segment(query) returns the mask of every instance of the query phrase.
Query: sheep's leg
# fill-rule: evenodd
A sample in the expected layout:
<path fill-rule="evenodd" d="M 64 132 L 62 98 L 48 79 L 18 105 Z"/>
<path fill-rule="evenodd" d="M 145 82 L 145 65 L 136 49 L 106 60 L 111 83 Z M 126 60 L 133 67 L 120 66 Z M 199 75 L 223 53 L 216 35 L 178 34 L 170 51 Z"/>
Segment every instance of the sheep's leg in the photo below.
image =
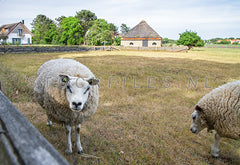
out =
<path fill-rule="evenodd" d="M 219 156 L 219 142 L 221 138 L 216 132 L 215 136 L 215 140 L 213 145 L 211 151 L 212 156 L 217 157 Z"/>
<path fill-rule="evenodd" d="M 78 154 L 83 154 L 83 149 L 81 145 L 80 136 L 80 130 L 81 124 L 80 124 L 75 127 L 76 133 L 76 142 Z"/>
<path fill-rule="evenodd" d="M 65 151 L 69 154 L 73 153 L 72 152 L 72 148 L 71 135 L 71 126 L 70 125 L 66 125 L 66 129 L 68 130 L 66 130 L 68 145 L 68 149 Z"/>
<path fill-rule="evenodd" d="M 52 121 L 48 119 L 47 120 L 47 124 L 50 128 L 52 125 Z"/>

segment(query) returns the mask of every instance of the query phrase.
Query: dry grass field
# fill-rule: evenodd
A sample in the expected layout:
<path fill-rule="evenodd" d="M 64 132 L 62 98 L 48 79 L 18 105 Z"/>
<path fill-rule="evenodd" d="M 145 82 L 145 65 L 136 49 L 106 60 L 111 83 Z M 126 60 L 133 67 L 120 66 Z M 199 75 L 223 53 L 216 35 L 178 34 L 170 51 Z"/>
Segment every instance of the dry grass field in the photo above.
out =
<path fill-rule="evenodd" d="M 72 164 L 149 164 L 172 165 L 191 164 L 195 165 L 216 164 L 224 165 L 231 164 L 240 164 L 240 141 L 236 141 L 228 139 L 222 139 L 220 142 L 220 157 L 217 159 L 211 157 L 210 152 L 213 141 L 213 133 L 209 133 L 205 130 L 198 135 L 192 134 L 190 130 L 191 119 L 191 115 L 198 100 L 212 89 L 227 82 L 240 79 L 240 49 L 215 49 L 197 48 L 186 53 L 146 51 L 107 51 L 75 53 L 12 54 L 0 55 L 0 79 L 2 83 L 3 92 L 7 95 L 14 104 L 33 124 L 60 153 Z M 57 58 L 72 58 L 84 64 L 90 68 L 96 77 L 100 78 L 100 100 L 98 109 L 94 116 L 82 126 L 81 133 L 81 140 L 84 151 L 89 157 L 77 155 L 74 147 L 74 154 L 70 155 L 65 154 L 67 143 L 64 127 L 56 124 L 50 129 L 46 124 L 46 118 L 45 110 L 40 107 L 35 101 L 32 94 L 32 88 L 36 73 L 41 64 L 51 59 Z M 72 136 L 73 144 L 76 136 Z"/>

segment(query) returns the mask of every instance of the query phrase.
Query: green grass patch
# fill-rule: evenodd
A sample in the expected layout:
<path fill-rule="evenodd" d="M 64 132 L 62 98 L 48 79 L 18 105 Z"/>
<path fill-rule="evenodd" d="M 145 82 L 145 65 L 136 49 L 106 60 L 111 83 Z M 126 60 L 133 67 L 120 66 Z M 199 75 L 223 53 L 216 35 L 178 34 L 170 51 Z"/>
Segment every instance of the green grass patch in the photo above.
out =
<path fill-rule="evenodd" d="M 191 116 L 195 105 L 199 99 L 214 88 L 227 82 L 240 79 L 240 49 L 217 49 L 198 48 L 185 53 L 160 52 L 152 51 L 118 51 L 108 52 L 104 51 L 79 53 L 13 54 L 8 54 L 0 57 L 1 68 L 0 79 L 3 83 L 3 91 L 14 103 L 17 107 L 71 164 L 240 164 L 239 142 L 227 139 L 222 139 L 220 143 L 220 159 L 213 159 L 210 154 L 211 146 L 213 142 L 213 134 L 202 131 L 199 135 L 195 135 L 190 132 Z M 72 58 L 84 64 L 90 68 L 96 77 L 100 78 L 100 98 L 99 107 L 95 115 L 87 122 L 82 126 L 81 135 L 81 141 L 85 153 L 96 156 L 91 158 L 82 157 L 76 154 L 76 149 L 73 148 L 75 153 L 69 156 L 65 154 L 67 143 L 64 126 L 55 125 L 53 129 L 49 129 L 46 125 L 46 118 L 45 111 L 32 98 L 32 83 L 20 77 L 26 77 L 34 80 L 36 77 L 37 70 L 44 62 L 56 58 Z M 73 147 L 75 147 L 75 136 L 73 136 Z M 18 90 L 17 98 L 15 95 L 16 90 Z"/>

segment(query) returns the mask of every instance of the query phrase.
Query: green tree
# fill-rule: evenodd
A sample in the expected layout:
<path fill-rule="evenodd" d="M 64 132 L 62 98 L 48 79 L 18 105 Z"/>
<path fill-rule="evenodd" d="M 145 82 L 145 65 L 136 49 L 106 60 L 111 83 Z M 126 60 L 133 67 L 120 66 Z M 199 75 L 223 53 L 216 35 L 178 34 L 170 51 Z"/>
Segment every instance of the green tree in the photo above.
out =
<path fill-rule="evenodd" d="M 204 46 L 204 42 L 201 39 L 197 34 L 196 32 L 189 31 L 185 31 L 187 32 L 184 32 L 180 34 L 179 33 L 180 37 L 178 41 L 177 39 L 177 45 L 183 45 L 188 46 L 189 50 L 190 49 L 194 46 Z"/>
<path fill-rule="evenodd" d="M 172 39 L 167 38 L 163 38 L 162 40 L 162 44 L 172 44 L 176 43 L 176 41 Z"/>
<path fill-rule="evenodd" d="M 118 32 L 118 27 L 113 24 L 114 23 L 109 23 L 109 27 L 110 31 L 112 31 L 115 36 Z"/>
<path fill-rule="evenodd" d="M 210 43 L 212 43 L 217 44 L 219 40 L 222 40 L 222 38 L 212 38 L 211 40 L 210 38 Z"/>
<path fill-rule="evenodd" d="M 33 43 L 37 43 L 37 44 L 41 43 L 45 43 L 44 36 L 45 38 L 45 32 L 51 29 L 52 24 L 54 24 L 54 22 L 50 19 L 44 15 L 39 15 L 35 18 L 34 19 L 32 23 L 31 22 L 32 28 L 32 32 L 34 36 L 33 39 Z"/>
<path fill-rule="evenodd" d="M 131 28 L 126 26 L 128 25 L 122 23 L 121 27 L 120 25 L 121 31 L 120 29 L 121 33 L 126 34 L 130 29 Z"/>
<path fill-rule="evenodd" d="M 60 27 L 63 32 L 61 33 L 60 42 L 66 45 L 75 45 L 82 44 L 83 40 L 82 35 L 83 37 L 83 33 L 82 26 L 81 27 L 80 23 L 79 19 L 69 16 L 71 17 L 63 18 L 61 24 L 61 26 Z"/>
<path fill-rule="evenodd" d="M 86 34 L 85 39 L 86 37 L 86 43 L 89 45 L 100 45 L 105 44 L 109 45 L 113 43 L 113 34 L 110 30 L 110 27 L 106 20 L 102 19 L 97 19 L 96 21 L 95 19 L 93 26 L 90 28 Z"/>
<path fill-rule="evenodd" d="M 121 37 L 116 37 L 114 40 L 114 45 L 118 46 L 121 45 Z"/>
<path fill-rule="evenodd" d="M 76 13 L 75 17 L 80 20 L 80 25 L 81 25 L 83 30 L 82 37 L 85 37 L 85 35 L 90 27 L 94 24 L 93 23 L 97 18 L 97 16 L 95 15 L 96 14 L 88 10 L 81 10 L 81 11 Z"/>
<path fill-rule="evenodd" d="M 217 44 L 230 44 L 232 42 L 228 41 L 226 40 L 228 39 L 223 39 L 222 41 Z"/>
<path fill-rule="evenodd" d="M 1 33 L 0 34 L 0 44 L 5 45 L 7 44 L 6 41 L 8 37 L 4 35 Z M 1 40 L 2 40 L 2 41 L 1 42 Z"/>
<path fill-rule="evenodd" d="M 59 44 L 60 34 L 60 30 L 56 25 L 52 23 L 50 26 L 50 29 L 49 30 L 45 32 L 44 39 L 45 43 L 50 44 Z"/>
<path fill-rule="evenodd" d="M 60 26 L 62 22 L 63 19 L 67 17 L 64 16 L 61 16 L 55 19 L 58 23 L 58 26 Z"/>
<path fill-rule="evenodd" d="M 162 40 L 162 44 L 166 44 L 170 43 L 169 39 L 167 38 L 163 38 Z"/>

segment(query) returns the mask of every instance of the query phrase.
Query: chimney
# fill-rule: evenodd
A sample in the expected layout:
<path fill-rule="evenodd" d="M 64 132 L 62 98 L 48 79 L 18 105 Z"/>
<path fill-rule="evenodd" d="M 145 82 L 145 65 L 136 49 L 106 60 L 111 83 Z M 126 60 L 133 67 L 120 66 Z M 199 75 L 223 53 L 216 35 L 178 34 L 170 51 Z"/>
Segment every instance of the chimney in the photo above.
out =
<path fill-rule="evenodd" d="M 22 24 L 24 24 L 24 20 L 22 20 Z"/>

